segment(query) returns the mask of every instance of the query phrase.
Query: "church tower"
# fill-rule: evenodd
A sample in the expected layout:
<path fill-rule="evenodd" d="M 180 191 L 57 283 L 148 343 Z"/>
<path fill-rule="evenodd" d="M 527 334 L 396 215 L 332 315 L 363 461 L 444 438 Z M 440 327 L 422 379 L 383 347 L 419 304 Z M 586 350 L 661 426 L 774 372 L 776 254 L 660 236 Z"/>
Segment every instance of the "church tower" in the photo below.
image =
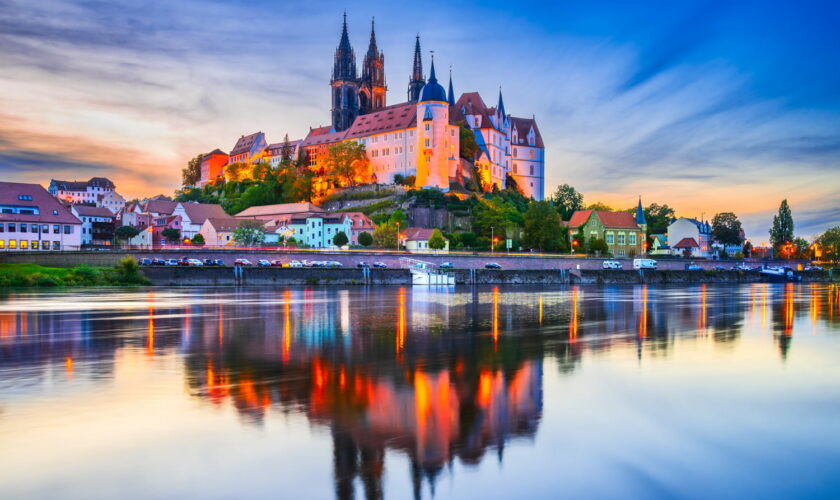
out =
<path fill-rule="evenodd" d="M 359 85 L 357 77 L 355 54 L 349 40 L 345 11 L 342 32 L 339 45 L 335 53 L 334 67 L 331 81 L 332 93 L 332 126 L 337 131 L 343 131 L 350 127 L 359 113 Z"/>
<path fill-rule="evenodd" d="M 421 54 L 419 33 L 416 38 L 415 52 L 414 57 L 413 70 L 408 87 L 408 102 L 413 103 L 417 103 L 422 89 L 426 82 L 423 74 Z"/>
<path fill-rule="evenodd" d="M 359 100 L 360 98 L 360 114 L 365 114 L 385 107 L 387 87 L 385 82 L 384 67 L 384 54 L 378 50 L 375 35 L 375 29 L 374 22 L 372 21 L 369 47 L 363 61 L 362 75 L 360 83 Z"/>

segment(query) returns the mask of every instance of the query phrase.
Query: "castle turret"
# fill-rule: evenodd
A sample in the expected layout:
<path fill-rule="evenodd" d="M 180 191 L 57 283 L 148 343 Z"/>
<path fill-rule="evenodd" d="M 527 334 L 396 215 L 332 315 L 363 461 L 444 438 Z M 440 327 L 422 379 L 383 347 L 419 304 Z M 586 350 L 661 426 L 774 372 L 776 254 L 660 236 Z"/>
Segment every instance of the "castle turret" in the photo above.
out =
<path fill-rule="evenodd" d="M 647 224 L 640 196 L 639 199 L 636 211 L 635 220 L 636 224 L 640 226 L 643 232 L 647 230 Z"/>
<path fill-rule="evenodd" d="M 448 96 L 448 102 L 450 106 L 455 106 L 455 101 L 453 85 L 452 78 L 452 72 L 450 67 L 449 81 Z"/>
<path fill-rule="evenodd" d="M 417 187 L 437 187 L 447 191 L 449 186 L 450 166 L 454 159 L 454 146 L 457 146 L 457 134 L 450 132 L 449 115 L 449 104 L 445 90 L 438 82 L 435 74 L 434 59 L 432 59 L 429 81 L 422 88 L 417 105 L 418 141 L 417 149 L 419 153 L 418 157 L 416 183 Z"/>
<path fill-rule="evenodd" d="M 331 81 L 332 93 L 332 126 L 337 132 L 349 128 L 359 113 L 359 104 L 358 100 L 359 90 L 354 52 L 349 40 L 347 25 L 347 17 L 345 12 L 340 42 L 335 52 L 334 67 Z"/>
<path fill-rule="evenodd" d="M 418 33 L 416 39 L 413 68 L 412 74 L 409 81 L 408 90 L 408 102 L 417 103 L 422 89 L 426 82 L 423 76 L 421 52 L 420 49 L 420 39 Z"/>
<path fill-rule="evenodd" d="M 360 114 L 365 114 L 382 108 L 386 106 L 386 95 L 387 89 L 385 81 L 384 66 L 384 54 L 378 50 L 375 34 L 375 27 L 374 22 L 372 19 L 370 41 L 368 50 L 363 61 L 362 76 L 360 82 Z"/>

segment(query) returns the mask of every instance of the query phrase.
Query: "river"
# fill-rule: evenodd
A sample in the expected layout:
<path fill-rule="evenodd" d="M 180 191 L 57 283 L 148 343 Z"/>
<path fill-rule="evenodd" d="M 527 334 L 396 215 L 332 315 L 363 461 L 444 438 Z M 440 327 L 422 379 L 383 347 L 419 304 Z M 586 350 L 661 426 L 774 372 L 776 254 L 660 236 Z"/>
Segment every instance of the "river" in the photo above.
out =
<path fill-rule="evenodd" d="M 0 298 L 0 497 L 13 499 L 344 498 L 836 498 L 840 482 L 840 295 L 837 285 L 753 284 L 740 286 L 628 287 L 470 287 L 434 290 L 408 287 L 164 288 L 7 292 Z"/>

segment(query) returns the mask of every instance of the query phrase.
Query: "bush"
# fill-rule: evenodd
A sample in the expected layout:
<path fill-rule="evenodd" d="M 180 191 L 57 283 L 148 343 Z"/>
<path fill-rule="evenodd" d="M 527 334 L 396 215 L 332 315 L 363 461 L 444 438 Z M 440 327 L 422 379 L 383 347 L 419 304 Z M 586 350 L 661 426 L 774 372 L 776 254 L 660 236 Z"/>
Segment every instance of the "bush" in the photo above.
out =
<path fill-rule="evenodd" d="M 150 284 L 149 280 L 142 275 L 138 264 L 136 260 L 129 256 L 127 256 L 120 260 L 116 267 L 117 278 L 121 283 L 132 284 Z"/>
<path fill-rule="evenodd" d="M 367 232 L 361 232 L 358 236 L 357 240 L 360 245 L 367 247 L 373 244 L 373 238 L 371 234 Z"/>
<path fill-rule="evenodd" d="M 346 234 L 342 231 L 339 231 L 333 238 L 333 244 L 339 247 L 341 247 L 345 245 L 349 242 L 349 240 Z"/>
<path fill-rule="evenodd" d="M 205 240 L 202 234 L 196 234 L 191 240 L 191 245 L 194 246 L 202 246 L 205 244 Z"/>

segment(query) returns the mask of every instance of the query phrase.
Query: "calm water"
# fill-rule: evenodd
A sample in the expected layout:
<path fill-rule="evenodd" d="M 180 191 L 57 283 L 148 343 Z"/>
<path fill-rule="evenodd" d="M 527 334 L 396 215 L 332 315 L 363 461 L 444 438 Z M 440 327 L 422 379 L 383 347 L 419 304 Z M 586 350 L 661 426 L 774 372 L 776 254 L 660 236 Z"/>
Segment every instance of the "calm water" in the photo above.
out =
<path fill-rule="evenodd" d="M 446 291 L 389 287 L 103 291 L 7 294 L 0 299 L 0 498 L 432 498 L 748 498 L 837 497 L 840 486 L 840 292 L 835 285 L 748 285 L 740 287 L 659 288 L 655 287 L 460 288 Z"/>

